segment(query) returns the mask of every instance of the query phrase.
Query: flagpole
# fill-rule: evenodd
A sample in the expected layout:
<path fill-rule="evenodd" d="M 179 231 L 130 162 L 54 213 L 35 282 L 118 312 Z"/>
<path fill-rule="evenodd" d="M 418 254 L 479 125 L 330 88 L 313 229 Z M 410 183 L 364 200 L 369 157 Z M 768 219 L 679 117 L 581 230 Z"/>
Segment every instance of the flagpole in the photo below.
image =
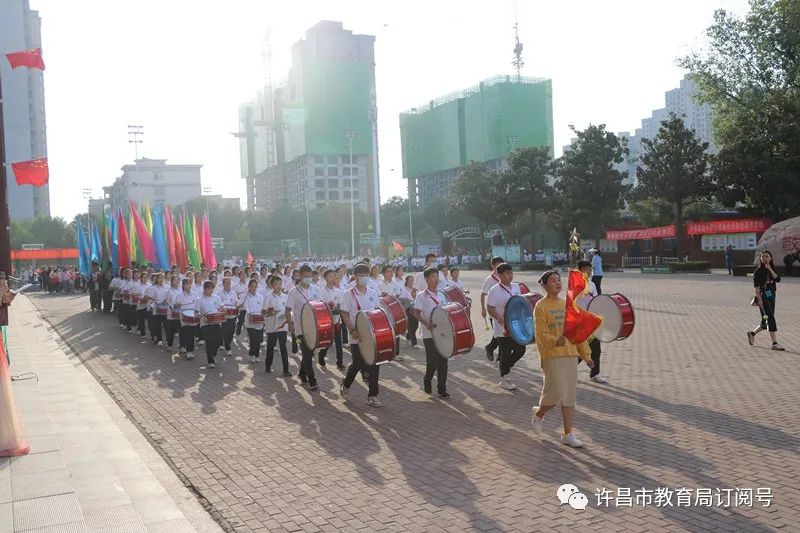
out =
<path fill-rule="evenodd" d="M 11 251 L 10 232 L 9 211 L 7 193 L 7 180 L 4 132 L 3 102 L 2 87 L 2 81 L 0 78 L 0 270 L 6 272 L 6 276 L 11 276 Z"/>

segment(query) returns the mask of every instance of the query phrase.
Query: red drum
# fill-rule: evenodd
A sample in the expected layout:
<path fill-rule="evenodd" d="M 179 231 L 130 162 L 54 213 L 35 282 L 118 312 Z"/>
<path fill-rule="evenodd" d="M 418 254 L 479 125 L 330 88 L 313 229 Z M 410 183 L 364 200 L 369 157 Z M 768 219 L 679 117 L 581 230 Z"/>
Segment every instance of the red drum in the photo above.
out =
<path fill-rule="evenodd" d="M 525 283 L 519 281 L 518 285 L 520 290 L 520 294 L 522 295 L 526 294 L 531 293 L 530 289 L 528 287 Z"/>
<path fill-rule="evenodd" d="M 133 294 L 132 294 L 130 298 L 131 298 L 131 304 L 139 304 L 141 300 L 140 296 Z"/>
<path fill-rule="evenodd" d="M 225 314 L 221 312 L 217 313 L 207 313 L 205 316 L 205 320 L 208 325 L 219 325 L 224 323 L 225 319 Z"/>
<path fill-rule="evenodd" d="M 448 287 L 442 291 L 446 297 L 448 301 L 460 304 L 466 309 L 469 309 L 469 302 L 465 294 L 459 287 L 453 285 Z"/>
<path fill-rule="evenodd" d="M 321 301 L 314 300 L 303 305 L 300 312 L 300 321 L 302 329 L 303 341 L 308 348 L 312 350 L 326 348 L 332 344 L 334 332 L 332 315 L 327 304 Z"/>
<path fill-rule="evenodd" d="M 126 304 L 130 305 L 131 303 L 131 293 L 128 291 L 122 291 L 122 299 L 124 304 Z"/>
<path fill-rule="evenodd" d="M 265 316 L 261 314 L 251 314 L 246 314 L 245 325 L 246 327 L 255 328 L 263 327 L 265 324 Z"/>
<path fill-rule="evenodd" d="M 156 304 L 154 307 L 153 314 L 156 316 L 166 316 L 170 307 L 166 304 Z"/>
<path fill-rule="evenodd" d="M 620 293 L 598 295 L 589 302 L 587 310 L 600 316 L 604 320 L 594 335 L 602 342 L 611 342 L 628 338 L 633 332 L 635 324 L 635 317 L 634 310 L 629 300 Z"/>
<path fill-rule="evenodd" d="M 358 312 L 356 316 L 356 328 L 359 338 L 358 346 L 364 361 L 369 365 L 377 365 L 392 361 L 395 357 L 394 348 L 394 332 L 388 314 L 382 309 L 371 310 Z"/>
<path fill-rule="evenodd" d="M 434 307 L 431 313 L 430 321 L 434 327 L 432 331 L 432 339 L 439 354 L 446 358 L 469 352 L 474 345 L 475 339 L 471 322 L 466 308 L 459 304 L 452 302 Z"/>
<path fill-rule="evenodd" d="M 199 321 L 193 309 L 182 310 L 180 318 L 182 326 L 193 326 L 197 325 Z"/>
<path fill-rule="evenodd" d="M 238 317 L 239 311 L 237 307 L 235 306 L 231 306 L 227 305 L 223 307 L 224 309 L 224 314 L 227 320 L 228 319 L 232 319 Z"/>
<path fill-rule="evenodd" d="M 167 319 L 170 320 L 180 320 L 181 316 L 180 309 L 179 307 L 177 308 L 170 307 L 167 312 Z"/>
<path fill-rule="evenodd" d="M 407 331 L 407 319 L 405 309 L 399 300 L 393 296 L 388 295 L 386 296 L 380 297 L 379 302 L 380 306 L 386 313 L 389 318 L 395 336 L 405 335 Z"/>

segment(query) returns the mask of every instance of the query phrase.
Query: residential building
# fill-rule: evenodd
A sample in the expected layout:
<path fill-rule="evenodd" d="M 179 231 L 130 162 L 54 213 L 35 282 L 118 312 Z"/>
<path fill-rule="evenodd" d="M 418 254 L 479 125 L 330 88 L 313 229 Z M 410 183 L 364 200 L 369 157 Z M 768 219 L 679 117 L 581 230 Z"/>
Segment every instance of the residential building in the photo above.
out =
<path fill-rule="evenodd" d="M 361 211 L 373 211 L 378 199 L 376 114 L 374 36 L 358 35 L 343 28 L 342 22 L 322 21 L 308 30 L 305 37 L 292 46 L 292 65 L 286 81 L 265 88 L 255 100 L 240 107 L 240 148 L 242 176 L 247 180 L 247 209 L 273 209 L 284 206 L 301 208 L 307 200 L 312 209 L 339 202 L 354 202 Z"/>
<path fill-rule="evenodd" d="M 5 142 L 5 160 L 9 163 L 47 157 L 46 125 L 43 74 L 42 70 L 22 67 L 12 70 L 5 57 L 5 53 L 41 48 L 41 21 L 38 12 L 30 9 L 28 0 L 0 0 L 0 19 L 2 26 L 0 33 L 0 78 L 2 82 L 3 110 L 3 127 Z M 9 213 L 11 219 L 25 219 L 50 215 L 49 186 L 35 187 L 28 185 L 17 185 L 9 166 L 7 170 L 7 182 Z"/>
<path fill-rule="evenodd" d="M 225 198 L 218 194 L 216 195 L 203 195 L 202 198 L 206 200 L 210 204 L 212 204 L 221 209 L 234 209 L 239 210 L 241 209 L 240 202 L 240 198 Z"/>
<path fill-rule="evenodd" d="M 503 75 L 487 79 L 473 87 L 435 99 L 421 106 L 408 110 L 400 115 L 403 175 L 408 182 L 409 197 L 413 204 L 425 205 L 435 198 L 446 195 L 462 167 L 471 161 L 483 162 L 493 169 L 501 169 L 505 167 L 508 154 L 517 147 L 548 146 L 552 156 L 553 146 L 552 85 L 549 79 L 521 77 L 514 75 Z"/>
<path fill-rule="evenodd" d="M 202 165 L 183 165 L 167 164 L 165 159 L 157 159 L 139 158 L 131 165 L 125 165 L 120 169 L 124 172 L 116 179 L 112 185 L 104 188 L 104 205 L 108 208 L 127 206 L 131 200 L 138 205 L 147 202 L 152 206 L 159 206 L 168 205 L 175 206 L 197 198 L 201 196 L 201 181 L 200 170 Z"/>

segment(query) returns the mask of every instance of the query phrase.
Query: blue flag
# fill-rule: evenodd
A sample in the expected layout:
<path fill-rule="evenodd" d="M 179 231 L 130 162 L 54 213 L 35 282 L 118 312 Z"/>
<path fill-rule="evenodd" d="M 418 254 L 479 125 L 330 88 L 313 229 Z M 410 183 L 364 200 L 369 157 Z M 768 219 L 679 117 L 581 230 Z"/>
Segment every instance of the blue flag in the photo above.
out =
<path fill-rule="evenodd" d="M 79 270 L 82 275 L 88 278 L 91 273 L 89 254 L 89 249 L 81 223 L 77 220 L 77 240 L 79 256 Z"/>
<path fill-rule="evenodd" d="M 98 226 L 92 218 L 90 218 L 90 260 L 99 264 L 102 262 L 102 246 L 100 238 Z"/>
<path fill-rule="evenodd" d="M 161 210 L 158 209 L 153 212 L 153 225 L 152 238 L 156 253 L 157 261 L 160 268 L 165 271 L 169 271 L 170 267 L 169 254 L 165 237 L 164 222 L 162 217 Z"/>
<path fill-rule="evenodd" d="M 108 219 L 108 225 L 110 236 L 110 260 L 113 272 L 117 272 L 118 264 L 118 241 L 116 221 L 116 213 L 110 213 Z"/>

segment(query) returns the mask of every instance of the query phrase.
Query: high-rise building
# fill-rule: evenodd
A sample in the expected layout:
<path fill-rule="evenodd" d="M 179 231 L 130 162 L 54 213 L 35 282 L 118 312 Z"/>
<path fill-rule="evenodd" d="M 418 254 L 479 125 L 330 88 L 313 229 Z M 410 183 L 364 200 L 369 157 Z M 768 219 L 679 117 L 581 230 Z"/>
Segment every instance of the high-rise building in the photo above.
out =
<path fill-rule="evenodd" d="M 200 197 L 202 189 L 200 171 L 201 165 L 184 165 L 166 164 L 166 160 L 140 158 L 132 165 L 124 165 L 121 169 L 124 173 L 110 186 L 104 187 L 104 210 L 116 207 L 127 207 L 131 200 L 138 205 L 147 202 L 152 206 L 170 205 L 175 206 Z M 98 210 L 97 203 L 90 203 L 88 208 Z"/>
<path fill-rule="evenodd" d="M 374 128 L 376 117 L 374 36 L 352 34 L 341 22 L 323 21 L 306 31 L 306 37 L 292 46 L 292 66 L 285 82 L 266 87 L 255 100 L 240 106 L 240 162 L 243 178 L 247 180 L 247 204 L 249 209 L 274 209 L 281 206 L 302 207 L 307 200 L 311 209 L 337 202 L 351 202 L 363 211 L 373 211 L 376 201 L 377 142 Z"/>
<path fill-rule="evenodd" d="M 409 197 L 413 203 L 424 205 L 433 199 L 447 194 L 460 169 L 470 161 L 482 162 L 495 169 L 501 169 L 505 166 L 507 154 L 518 147 L 548 146 L 552 155 L 553 147 L 552 88 L 551 80 L 510 75 L 490 78 L 473 87 L 432 100 L 424 105 L 408 110 L 400 115 L 403 175 L 408 181 Z"/>
<path fill-rule="evenodd" d="M 2 82 L 5 148 L 6 162 L 23 161 L 47 156 L 47 150 L 43 73 L 40 69 L 18 68 L 13 71 L 3 55 L 10 52 L 41 48 L 41 21 L 38 12 L 30 9 L 28 0 L 0 0 L 0 58 L 0 78 Z M 9 167 L 7 173 L 8 202 L 11 220 L 50 215 L 49 186 L 35 187 L 28 185 L 18 186 Z"/>

